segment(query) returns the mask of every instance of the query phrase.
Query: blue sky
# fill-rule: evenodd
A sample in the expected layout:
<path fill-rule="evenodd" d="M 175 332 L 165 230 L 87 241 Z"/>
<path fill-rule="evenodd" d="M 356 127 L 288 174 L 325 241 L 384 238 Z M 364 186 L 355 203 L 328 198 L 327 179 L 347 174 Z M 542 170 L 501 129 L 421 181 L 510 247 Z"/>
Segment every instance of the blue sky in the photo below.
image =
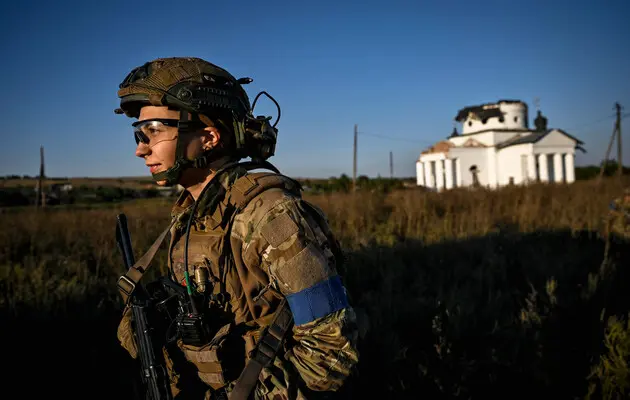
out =
<path fill-rule="evenodd" d="M 45 148 L 47 176 L 149 176 L 143 161 L 135 157 L 130 119 L 114 114 L 118 84 L 132 68 L 157 57 L 197 56 L 222 66 L 237 77 L 250 76 L 255 81 L 246 87 L 251 99 L 261 90 L 267 90 L 282 106 L 276 155 L 271 159 L 284 173 L 298 177 L 325 177 L 352 174 L 353 126 L 359 126 L 358 174 L 389 176 L 389 151 L 393 152 L 395 176 L 415 176 L 415 160 L 425 147 L 446 137 L 453 130 L 453 120 L 459 108 L 506 98 L 523 100 L 530 105 L 530 123 L 535 113 L 533 99 L 537 97 L 551 127 L 563 129 L 584 141 L 587 154 L 577 153 L 577 165 L 597 164 L 604 155 L 613 127 L 614 102 L 618 101 L 630 113 L 630 1 L 393 1 L 351 2 L 239 1 L 187 1 L 179 4 L 156 1 L 51 2 L 37 1 L 10 2 L 0 13 L 0 48 L 4 56 L 0 68 L 3 84 L 0 174 L 37 175 L 40 144 Z M 276 115 L 274 105 L 262 96 L 256 107 L 256 114 Z M 626 163 L 630 165 L 630 137 L 623 140 Z M 622 120 L 623 131 L 630 132 L 630 118 Z"/>

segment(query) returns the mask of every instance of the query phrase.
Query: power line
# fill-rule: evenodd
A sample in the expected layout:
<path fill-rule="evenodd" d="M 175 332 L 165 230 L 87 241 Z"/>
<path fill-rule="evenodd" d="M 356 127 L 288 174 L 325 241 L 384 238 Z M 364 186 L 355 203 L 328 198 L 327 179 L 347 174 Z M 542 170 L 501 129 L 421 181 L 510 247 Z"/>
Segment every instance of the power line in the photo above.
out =
<path fill-rule="evenodd" d="M 357 134 L 363 135 L 381 138 L 391 140 L 407 141 L 408 142 L 426 144 L 432 144 L 435 142 L 431 141 L 421 140 L 417 140 L 399 137 L 395 137 L 386 135 L 375 134 L 361 131 Z"/>
<path fill-rule="evenodd" d="M 615 118 L 617 114 L 611 114 L 611 115 L 604 117 L 601 118 L 594 121 L 569 128 L 565 129 L 572 131 L 579 130 L 585 127 L 590 126 L 608 119 Z"/>

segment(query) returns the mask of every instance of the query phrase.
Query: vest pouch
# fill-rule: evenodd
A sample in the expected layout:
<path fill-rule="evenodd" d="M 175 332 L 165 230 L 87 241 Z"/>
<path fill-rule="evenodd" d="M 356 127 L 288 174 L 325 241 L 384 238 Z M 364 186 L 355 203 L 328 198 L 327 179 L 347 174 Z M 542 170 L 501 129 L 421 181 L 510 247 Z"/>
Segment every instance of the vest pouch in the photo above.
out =
<path fill-rule="evenodd" d="M 245 350 L 246 362 L 253 357 L 253 353 L 259 341 L 262 328 L 259 330 L 251 330 L 246 332 L 243 337 L 245 344 Z"/>
<path fill-rule="evenodd" d="M 200 346 L 186 345 L 179 341 L 179 345 L 185 355 L 186 359 L 195 365 L 198 371 L 198 375 L 201 380 L 215 390 L 223 387 L 229 382 L 237 377 L 243 366 L 242 360 L 244 349 L 244 345 L 241 338 L 233 334 L 234 327 L 232 322 L 223 326 L 207 344 Z"/>

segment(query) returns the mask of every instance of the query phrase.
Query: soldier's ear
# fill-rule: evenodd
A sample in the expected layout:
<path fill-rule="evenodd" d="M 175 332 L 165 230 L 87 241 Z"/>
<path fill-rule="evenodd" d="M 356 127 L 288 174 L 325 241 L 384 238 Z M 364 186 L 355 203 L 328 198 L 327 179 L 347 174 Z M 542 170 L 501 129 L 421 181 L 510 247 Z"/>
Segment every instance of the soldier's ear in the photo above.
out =
<path fill-rule="evenodd" d="M 204 150 L 208 150 L 212 148 L 217 147 L 220 142 L 221 138 L 221 133 L 216 127 L 212 126 L 208 126 L 203 129 L 202 138 L 201 136 L 202 144 Z"/>

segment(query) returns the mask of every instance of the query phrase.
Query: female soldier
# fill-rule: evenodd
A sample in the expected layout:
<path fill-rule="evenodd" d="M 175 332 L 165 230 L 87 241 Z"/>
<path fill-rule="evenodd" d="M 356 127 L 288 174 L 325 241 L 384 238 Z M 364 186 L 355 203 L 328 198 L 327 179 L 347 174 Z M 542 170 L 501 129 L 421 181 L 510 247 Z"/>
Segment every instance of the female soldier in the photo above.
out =
<path fill-rule="evenodd" d="M 190 398 L 195 391 L 192 379 L 203 382 L 205 398 L 219 398 L 228 394 L 230 398 L 280 399 L 330 398 L 339 392 L 358 361 L 356 318 L 338 273 L 342 261 L 340 249 L 321 210 L 301 199 L 299 183 L 279 173 L 266 159 L 274 153 L 277 131 L 268 118 L 254 117 L 242 84 L 252 82 L 249 78 L 236 79 L 224 69 L 197 58 L 164 58 L 151 61 L 133 70 L 119 87 L 120 107 L 116 112 L 135 119 L 136 156 L 143 158 L 158 186 L 180 184 L 185 189 L 172 208 L 169 253 L 169 279 L 190 291 L 194 311 L 178 316 L 176 346 L 164 347 L 172 393 L 179 398 Z M 144 270 L 132 268 L 117 282 L 126 306 L 118 331 L 120 342 L 134 358 L 138 355 L 127 301 Z M 249 172 L 262 167 L 276 172 Z M 252 160 L 247 164 L 238 161 L 248 157 Z M 193 373 L 186 372 L 193 365 Z"/>

